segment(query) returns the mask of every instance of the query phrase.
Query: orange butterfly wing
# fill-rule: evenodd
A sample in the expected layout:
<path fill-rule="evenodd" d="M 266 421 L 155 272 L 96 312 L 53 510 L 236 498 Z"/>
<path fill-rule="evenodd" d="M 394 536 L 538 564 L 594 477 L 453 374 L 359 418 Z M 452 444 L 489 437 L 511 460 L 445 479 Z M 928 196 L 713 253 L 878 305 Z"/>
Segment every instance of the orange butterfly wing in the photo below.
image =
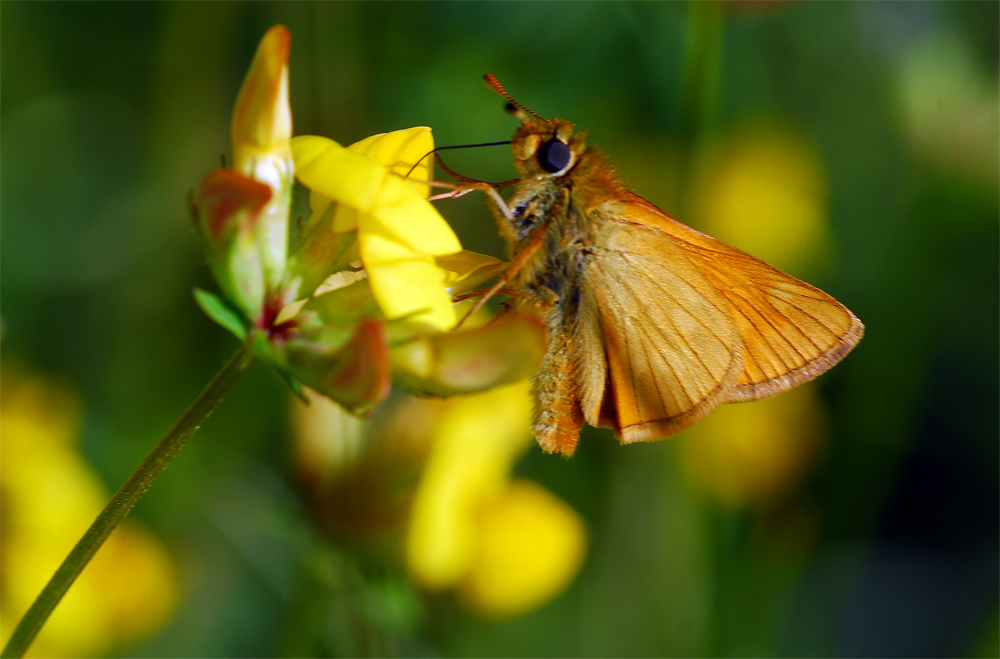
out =
<path fill-rule="evenodd" d="M 726 399 L 742 368 L 740 340 L 723 297 L 669 236 L 653 227 L 607 222 L 602 227 L 587 263 L 577 323 L 580 404 L 585 419 L 591 424 L 612 428 L 623 442 L 646 441 L 669 436 L 695 423 Z"/>
<path fill-rule="evenodd" d="M 672 219 L 650 203 L 630 193 L 630 199 L 603 204 L 597 212 L 605 222 L 600 234 L 606 237 L 586 279 L 592 287 L 596 311 L 581 310 L 581 329 L 585 336 L 588 316 L 597 316 L 604 337 L 607 365 L 606 385 L 597 396 L 593 377 L 581 378 L 581 403 L 587 423 L 612 427 L 623 442 L 664 438 L 694 424 L 720 403 L 756 400 L 772 396 L 815 378 L 833 366 L 855 346 L 863 334 L 863 325 L 848 309 L 827 294 L 751 256 Z M 721 372 L 721 351 L 728 350 L 733 364 Z M 737 338 L 731 344 L 720 338 L 730 330 Z M 687 316 L 693 324 L 668 329 Z M 721 344 L 703 334 L 710 327 Z M 594 420 L 594 400 L 600 400 L 600 412 Z M 582 368 L 582 375 L 594 374 L 594 369 Z M 702 361 L 689 359 L 695 353 Z"/>

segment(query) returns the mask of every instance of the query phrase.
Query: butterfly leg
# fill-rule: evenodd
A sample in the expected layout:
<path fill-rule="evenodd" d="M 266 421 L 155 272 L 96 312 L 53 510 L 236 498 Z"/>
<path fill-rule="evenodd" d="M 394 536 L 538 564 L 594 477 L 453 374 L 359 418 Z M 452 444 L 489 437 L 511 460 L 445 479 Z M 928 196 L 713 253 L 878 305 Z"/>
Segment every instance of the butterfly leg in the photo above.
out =
<path fill-rule="evenodd" d="M 451 191 L 434 195 L 428 198 L 428 202 L 451 198 L 458 198 L 476 190 L 482 191 L 489 196 L 503 215 L 510 221 L 514 221 L 513 213 L 497 190 L 496 184 L 485 182 L 472 181 L 461 184 L 455 184 L 433 181 L 428 182 L 418 181 L 436 187 L 449 189 Z"/>
<path fill-rule="evenodd" d="M 480 289 L 457 295 L 452 298 L 452 302 L 458 302 L 477 297 L 482 296 L 487 294 L 489 289 Z M 498 293 L 506 295 L 516 295 L 517 291 L 506 288 L 501 288 Z"/>
<path fill-rule="evenodd" d="M 513 262 L 497 283 L 490 287 L 476 303 L 456 325 L 456 329 L 462 325 L 469 317 L 477 311 L 494 295 L 501 291 L 532 256 L 540 249 L 548 229 L 547 222 L 537 228 L 530 241 Z"/>

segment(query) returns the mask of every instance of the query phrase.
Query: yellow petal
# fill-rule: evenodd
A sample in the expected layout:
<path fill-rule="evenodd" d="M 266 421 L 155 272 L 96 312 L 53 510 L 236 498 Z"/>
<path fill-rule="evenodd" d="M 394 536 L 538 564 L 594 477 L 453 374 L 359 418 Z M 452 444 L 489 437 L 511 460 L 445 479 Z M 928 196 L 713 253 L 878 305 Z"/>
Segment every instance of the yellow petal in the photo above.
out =
<path fill-rule="evenodd" d="M 457 237 L 451 228 L 434 207 L 423 197 L 413 190 L 414 184 L 391 174 L 387 174 L 376 204 L 368 213 L 377 219 L 402 242 L 423 253 L 435 256 L 457 253 L 462 249 Z"/>
<path fill-rule="evenodd" d="M 433 157 L 429 155 L 434 147 L 432 134 L 430 127 L 416 127 L 408 129 L 374 135 L 364 139 L 348 147 L 352 151 L 366 156 L 390 168 L 396 174 L 409 178 L 430 181 L 433 170 Z M 414 189 L 423 197 L 430 196 L 430 187 L 413 183 Z"/>
<path fill-rule="evenodd" d="M 587 542 L 585 526 L 579 514 L 571 507 L 544 488 L 530 481 L 522 480 L 514 483 L 500 499 L 483 507 L 479 515 L 477 546 L 471 570 L 460 591 L 465 601 L 479 612 L 492 617 L 504 617 L 520 614 L 543 604 L 563 591 L 577 573 L 585 555 Z"/>
<path fill-rule="evenodd" d="M 439 330 L 447 330 L 454 326 L 456 319 L 451 299 L 444 285 L 444 271 L 437 267 L 432 257 L 414 250 L 408 245 L 399 241 L 396 236 L 374 217 L 366 214 L 359 214 L 359 251 L 368 274 L 373 294 L 388 319 L 408 318 L 413 321 L 426 323 Z"/>
<path fill-rule="evenodd" d="M 414 258 L 372 266 L 367 269 L 372 293 L 388 320 L 405 319 L 415 323 L 424 323 L 440 331 L 446 331 L 455 325 L 456 319 L 453 307 L 442 280 L 442 272 L 429 257 Z"/>
<path fill-rule="evenodd" d="M 334 232 L 341 233 L 357 230 L 358 226 L 358 211 L 351 207 L 343 204 L 339 204 L 334 211 L 333 222 L 331 228 Z"/>
<path fill-rule="evenodd" d="M 522 382 L 468 397 L 454 397 L 440 420 L 432 449 L 414 499 L 407 542 L 407 564 L 414 577 L 428 588 L 442 588 L 458 584 L 471 571 L 476 553 L 476 512 L 484 502 L 498 498 L 506 490 L 506 482 L 515 459 L 530 443 L 531 406 L 528 382 Z"/>
<path fill-rule="evenodd" d="M 420 187 L 391 173 L 390 168 L 360 154 L 344 148 L 331 140 L 316 136 L 300 136 L 293 139 L 292 148 L 299 180 L 308 188 L 330 199 L 349 206 L 378 220 L 386 232 L 394 235 L 396 240 L 406 244 L 416 251 L 435 256 L 457 253 L 462 248 L 455 234 L 433 206 L 415 188 Z"/>
<path fill-rule="evenodd" d="M 296 175 L 307 188 L 331 200 L 344 203 L 362 211 L 367 211 L 372 208 L 386 173 L 386 169 L 370 159 L 346 149 L 328 138 L 316 136 L 299 136 L 292 139 L 292 152 L 296 167 Z"/>

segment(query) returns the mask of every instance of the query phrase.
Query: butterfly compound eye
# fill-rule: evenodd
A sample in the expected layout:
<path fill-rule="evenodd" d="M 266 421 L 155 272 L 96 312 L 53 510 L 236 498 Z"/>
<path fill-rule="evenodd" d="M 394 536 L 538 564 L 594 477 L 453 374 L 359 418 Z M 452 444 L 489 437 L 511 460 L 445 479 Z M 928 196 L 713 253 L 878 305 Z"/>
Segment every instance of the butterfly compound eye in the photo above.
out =
<path fill-rule="evenodd" d="M 569 146 L 557 139 L 553 138 L 541 144 L 537 151 L 536 157 L 541 168 L 548 173 L 555 173 L 560 171 L 566 167 L 569 163 L 571 158 L 571 152 Z"/>

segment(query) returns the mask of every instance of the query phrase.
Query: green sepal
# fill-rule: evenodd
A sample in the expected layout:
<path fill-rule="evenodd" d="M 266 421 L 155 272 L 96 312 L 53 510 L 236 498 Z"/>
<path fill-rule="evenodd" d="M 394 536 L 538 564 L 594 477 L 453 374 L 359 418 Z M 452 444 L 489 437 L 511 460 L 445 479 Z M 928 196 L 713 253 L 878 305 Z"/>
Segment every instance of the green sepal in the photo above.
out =
<path fill-rule="evenodd" d="M 331 274 L 350 268 L 349 264 L 360 259 L 356 230 L 338 233 L 333 231 L 334 217 L 339 206 L 335 203 L 330 203 L 324 211 L 313 215 L 303 228 L 298 241 L 290 252 L 288 270 L 293 276 L 300 278 L 297 297 L 309 297 Z"/>
<path fill-rule="evenodd" d="M 252 338 L 251 349 L 257 357 L 273 365 L 283 364 L 284 360 L 279 358 L 276 350 L 264 332 L 256 332 Z"/>
<path fill-rule="evenodd" d="M 310 403 L 309 399 L 306 397 L 302 388 L 302 384 L 293 376 L 288 373 L 284 370 L 279 368 L 274 368 L 277 372 L 288 385 L 292 391 L 301 401 L 307 405 L 311 404 Z"/>
<path fill-rule="evenodd" d="M 193 292 L 196 301 L 200 308 L 215 322 L 229 331 L 242 341 L 246 341 L 248 334 L 244 319 L 239 312 L 225 300 L 205 290 L 195 287 Z"/>
<path fill-rule="evenodd" d="M 299 328 L 313 340 L 334 348 L 338 348 L 349 340 L 359 323 L 366 318 L 381 318 L 381 312 L 376 303 L 367 278 L 348 286 L 311 298 L 300 313 L 306 319 Z"/>

